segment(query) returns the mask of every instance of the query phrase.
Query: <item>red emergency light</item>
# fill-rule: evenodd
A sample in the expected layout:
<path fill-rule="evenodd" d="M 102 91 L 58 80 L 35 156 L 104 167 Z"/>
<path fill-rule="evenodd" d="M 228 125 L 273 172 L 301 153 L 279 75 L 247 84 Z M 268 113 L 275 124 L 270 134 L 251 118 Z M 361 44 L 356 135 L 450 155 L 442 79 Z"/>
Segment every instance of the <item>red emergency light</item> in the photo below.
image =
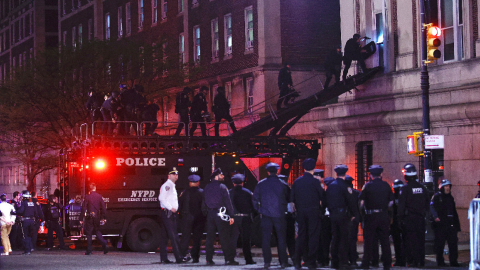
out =
<path fill-rule="evenodd" d="M 105 168 L 106 164 L 103 160 L 100 159 L 96 161 L 95 166 L 97 169 L 102 170 Z"/>

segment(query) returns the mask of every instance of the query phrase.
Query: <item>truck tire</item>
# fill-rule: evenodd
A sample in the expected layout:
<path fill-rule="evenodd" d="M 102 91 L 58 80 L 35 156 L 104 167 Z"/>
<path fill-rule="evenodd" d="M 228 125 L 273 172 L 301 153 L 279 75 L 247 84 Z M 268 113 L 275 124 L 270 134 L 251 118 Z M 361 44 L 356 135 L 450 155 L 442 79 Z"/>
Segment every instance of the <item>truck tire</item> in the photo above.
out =
<path fill-rule="evenodd" d="M 146 252 L 155 251 L 159 247 L 160 239 L 160 228 L 159 224 L 155 221 L 149 218 L 140 218 L 133 221 L 129 226 L 126 237 L 127 242 L 128 246 L 132 251 L 141 252 Z"/>

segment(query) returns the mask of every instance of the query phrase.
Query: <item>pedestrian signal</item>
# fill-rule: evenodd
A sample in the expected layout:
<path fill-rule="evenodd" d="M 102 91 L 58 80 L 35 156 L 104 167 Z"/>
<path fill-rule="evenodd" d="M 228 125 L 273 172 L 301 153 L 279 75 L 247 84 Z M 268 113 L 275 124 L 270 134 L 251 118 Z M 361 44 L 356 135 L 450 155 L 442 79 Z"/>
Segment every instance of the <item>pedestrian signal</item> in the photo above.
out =
<path fill-rule="evenodd" d="M 442 33 L 442 30 L 438 27 L 431 24 L 426 24 L 427 42 L 427 58 L 426 63 L 431 63 L 435 60 L 439 59 L 441 56 L 441 52 L 438 48 L 441 44 L 440 37 Z"/>
<path fill-rule="evenodd" d="M 414 132 L 414 134 L 412 135 L 408 135 L 407 138 L 407 153 L 409 154 L 413 154 L 416 156 L 422 156 L 424 155 L 423 146 L 423 132 Z"/>

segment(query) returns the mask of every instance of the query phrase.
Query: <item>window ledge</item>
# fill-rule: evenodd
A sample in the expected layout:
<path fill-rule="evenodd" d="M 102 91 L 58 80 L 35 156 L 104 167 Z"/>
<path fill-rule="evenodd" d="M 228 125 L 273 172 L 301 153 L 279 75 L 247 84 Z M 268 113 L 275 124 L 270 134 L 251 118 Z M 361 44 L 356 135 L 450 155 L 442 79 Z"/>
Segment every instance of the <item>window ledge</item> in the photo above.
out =
<path fill-rule="evenodd" d="M 162 17 L 161 22 L 162 24 L 167 22 L 167 17 L 163 18 Z"/>
<path fill-rule="evenodd" d="M 158 21 L 154 23 L 152 23 L 151 27 L 155 27 L 158 23 Z"/>
<path fill-rule="evenodd" d="M 224 56 L 223 60 L 228 60 L 232 58 L 233 57 L 232 54 L 228 54 Z"/>
<path fill-rule="evenodd" d="M 213 57 L 211 62 L 212 64 L 215 63 L 219 62 L 219 58 L 217 57 L 214 58 Z"/>
<path fill-rule="evenodd" d="M 255 51 L 254 50 L 252 46 L 251 48 L 247 48 L 244 53 L 244 55 L 251 54 Z"/>

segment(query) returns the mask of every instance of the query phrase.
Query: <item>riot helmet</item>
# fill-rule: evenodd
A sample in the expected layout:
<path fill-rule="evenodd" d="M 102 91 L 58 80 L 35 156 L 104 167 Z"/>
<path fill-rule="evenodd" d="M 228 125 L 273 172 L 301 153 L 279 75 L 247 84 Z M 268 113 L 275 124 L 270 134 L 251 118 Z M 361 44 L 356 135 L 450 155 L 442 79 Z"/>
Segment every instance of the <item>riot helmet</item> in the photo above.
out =
<path fill-rule="evenodd" d="M 443 188 L 443 187 L 448 185 L 452 186 L 451 182 L 447 179 L 442 179 L 444 180 L 441 180 L 440 184 L 439 189 Z"/>
<path fill-rule="evenodd" d="M 393 187 L 394 189 L 401 188 L 404 184 L 400 179 L 396 179 L 393 184 Z"/>
<path fill-rule="evenodd" d="M 31 193 L 27 190 L 23 190 L 22 193 L 22 197 L 27 198 L 31 198 Z"/>
<path fill-rule="evenodd" d="M 406 163 L 403 168 L 405 180 L 408 182 L 411 181 L 415 181 L 417 178 L 417 171 L 415 166 L 411 163 Z"/>

